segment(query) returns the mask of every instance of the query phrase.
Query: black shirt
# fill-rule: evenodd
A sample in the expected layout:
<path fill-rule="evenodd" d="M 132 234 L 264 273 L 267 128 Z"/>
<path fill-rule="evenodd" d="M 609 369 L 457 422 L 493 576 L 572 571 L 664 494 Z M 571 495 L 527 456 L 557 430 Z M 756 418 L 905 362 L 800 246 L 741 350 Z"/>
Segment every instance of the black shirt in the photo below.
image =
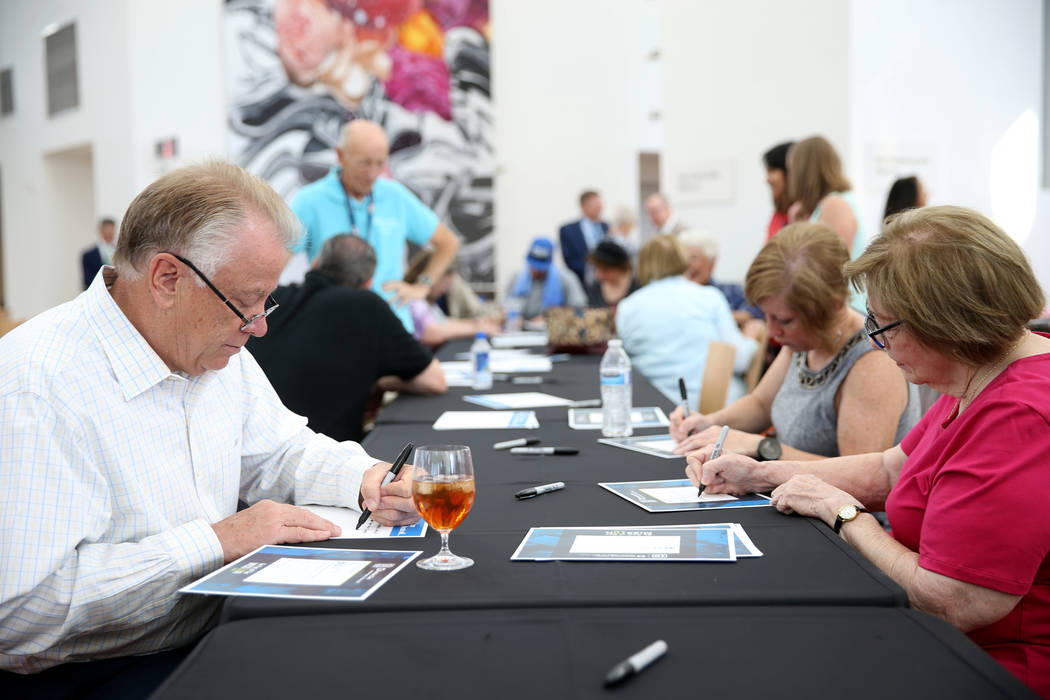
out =
<path fill-rule="evenodd" d="M 372 386 L 380 376 L 394 375 L 408 381 L 424 370 L 432 360 L 432 354 L 408 332 L 386 302 L 372 291 L 342 286 L 322 273 L 313 270 L 307 273 L 303 284 L 280 287 L 273 294 L 281 307 L 267 318 L 268 332 L 262 337 L 252 337 L 246 346 L 258 362 L 286 406 L 293 411 L 308 418 L 308 426 L 337 440 L 361 440 L 364 413 Z"/>

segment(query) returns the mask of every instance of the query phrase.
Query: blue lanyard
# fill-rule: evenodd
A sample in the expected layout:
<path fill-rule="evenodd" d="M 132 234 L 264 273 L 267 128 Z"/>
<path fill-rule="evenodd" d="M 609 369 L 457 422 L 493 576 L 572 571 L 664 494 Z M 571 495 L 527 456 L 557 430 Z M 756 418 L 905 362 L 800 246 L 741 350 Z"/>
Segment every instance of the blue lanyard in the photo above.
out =
<path fill-rule="evenodd" d="M 374 209 L 374 198 L 371 191 L 365 198 L 367 216 L 366 220 L 367 228 L 363 236 L 359 233 L 349 196 L 344 186 L 344 193 L 347 211 L 351 229 L 351 233 L 360 237 L 371 244 L 370 237 L 372 226 L 372 217 Z"/>

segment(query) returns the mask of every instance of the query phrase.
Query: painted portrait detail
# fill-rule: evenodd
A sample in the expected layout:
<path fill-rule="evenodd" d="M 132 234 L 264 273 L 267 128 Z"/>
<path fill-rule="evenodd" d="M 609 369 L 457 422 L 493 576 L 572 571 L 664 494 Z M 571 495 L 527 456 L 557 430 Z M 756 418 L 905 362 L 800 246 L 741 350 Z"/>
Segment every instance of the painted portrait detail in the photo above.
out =
<path fill-rule="evenodd" d="M 489 80 L 489 0 L 226 0 L 225 9 L 227 76 L 230 103 L 229 137 L 231 154 L 240 165 L 265 178 L 288 202 L 299 188 L 325 175 L 336 163 L 334 150 L 342 124 L 352 118 L 365 118 L 381 123 L 390 140 L 389 175 L 407 186 L 461 238 L 459 257 L 463 277 L 482 287 L 493 281 L 493 169 L 491 99 Z"/>

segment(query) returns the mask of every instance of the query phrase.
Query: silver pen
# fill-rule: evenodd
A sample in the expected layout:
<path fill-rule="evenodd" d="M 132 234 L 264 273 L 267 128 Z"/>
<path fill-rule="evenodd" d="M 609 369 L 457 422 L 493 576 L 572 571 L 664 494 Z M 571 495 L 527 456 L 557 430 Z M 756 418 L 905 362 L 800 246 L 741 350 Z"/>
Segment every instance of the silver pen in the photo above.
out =
<path fill-rule="evenodd" d="M 710 458 L 706 461 L 711 461 L 717 458 L 721 455 L 726 440 L 728 435 L 729 429 L 729 425 L 724 425 L 716 442 Z M 704 493 L 705 485 L 701 483 L 698 490 L 698 498 Z"/>

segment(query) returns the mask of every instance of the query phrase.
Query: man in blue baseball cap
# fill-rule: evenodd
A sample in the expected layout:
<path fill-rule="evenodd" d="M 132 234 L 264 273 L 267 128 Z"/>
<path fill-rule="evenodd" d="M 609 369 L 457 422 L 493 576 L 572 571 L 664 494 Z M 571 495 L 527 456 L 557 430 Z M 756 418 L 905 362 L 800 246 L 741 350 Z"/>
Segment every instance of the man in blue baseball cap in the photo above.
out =
<path fill-rule="evenodd" d="M 525 268 L 514 277 L 507 294 L 505 304 L 508 310 L 520 311 L 522 317 L 528 319 L 542 318 L 546 309 L 559 306 L 580 307 L 586 306 L 586 296 L 579 281 L 575 275 L 560 268 L 554 262 L 555 244 L 549 237 L 539 236 L 533 240 L 527 251 Z"/>

